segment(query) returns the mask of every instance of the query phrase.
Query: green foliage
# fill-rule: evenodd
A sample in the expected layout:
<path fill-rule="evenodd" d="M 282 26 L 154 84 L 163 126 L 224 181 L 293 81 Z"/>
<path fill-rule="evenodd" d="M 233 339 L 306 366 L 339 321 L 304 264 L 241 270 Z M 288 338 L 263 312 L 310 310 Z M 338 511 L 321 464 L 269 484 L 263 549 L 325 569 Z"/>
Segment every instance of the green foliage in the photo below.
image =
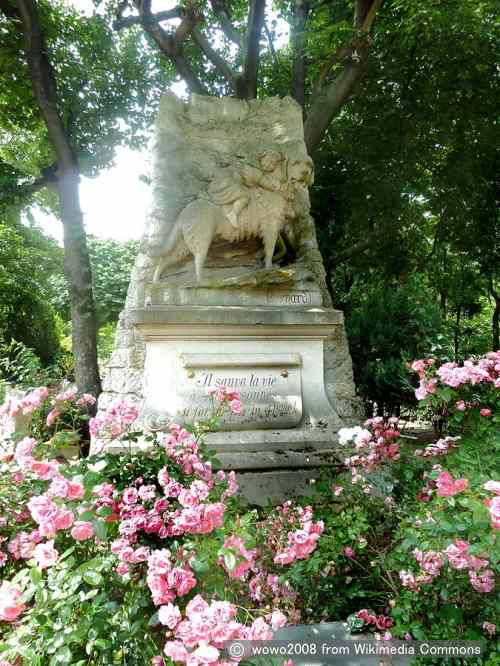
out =
<path fill-rule="evenodd" d="M 325 529 L 316 551 L 308 562 L 294 564 L 292 575 L 308 617 L 315 621 L 348 616 L 350 627 L 365 632 L 375 630 L 355 615 L 363 607 L 375 615 L 389 617 L 394 624 L 388 629 L 395 639 L 481 640 L 487 652 L 476 664 L 495 664 L 495 637 L 488 634 L 488 624 L 498 622 L 500 607 L 497 589 L 500 572 L 499 534 L 495 524 L 493 501 L 498 502 L 500 466 L 500 392 L 494 381 L 498 374 L 495 357 L 490 354 L 489 373 L 473 382 L 474 370 L 469 370 L 469 379 L 456 388 L 439 383 L 423 402 L 429 418 L 440 419 L 446 414 L 444 436 L 461 434 L 460 438 L 446 439 L 444 449 L 430 442 L 424 451 L 410 438 L 399 438 L 400 456 L 363 470 L 364 484 L 351 484 L 350 475 L 327 472 L 317 484 L 316 512 L 325 522 Z M 451 492 L 437 482 L 445 470 L 460 485 Z M 454 561 L 447 548 L 458 545 L 466 548 L 467 559 Z M 425 383 L 437 376 L 434 364 L 426 364 Z M 491 581 L 482 588 L 474 587 L 474 567 L 477 575 Z M 402 585 L 408 574 L 416 579 L 416 587 Z M 432 664 L 441 662 L 430 658 L 418 663 Z M 358 428 L 358 435 L 363 439 L 368 431 Z M 462 410 L 461 399 L 468 408 Z M 433 570 L 432 563 L 441 563 Z"/>
<path fill-rule="evenodd" d="M 116 331 L 116 323 L 107 323 L 100 327 L 98 334 L 98 354 L 100 361 L 106 362 L 110 357 L 113 351 Z"/>
<path fill-rule="evenodd" d="M 47 277 L 45 271 L 36 269 L 47 262 L 50 267 L 51 259 L 43 247 L 38 247 L 23 236 L 25 232 L 0 223 L 0 339 L 8 343 L 12 340 L 16 340 L 31 348 L 44 364 L 53 362 L 59 348 L 53 310 L 47 302 Z"/>
<path fill-rule="evenodd" d="M 317 549 L 308 561 L 294 563 L 290 573 L 290 581 L 300 594 L 305 623 L 314 623 L 346 618 L 351 614 L 364 607 L 384 607 L 390 594 L 382 581 L 378 580 L 372 568 L 373 552 L 382 551 L 387 545 L 387 536 L 395 526 L 395 516 L 390 515 L 382 502 L 367 502 L 364 498 L 354 494 L 344 500 L 332 501 L 331 478 L 326 475 L 318 485 L 318 496 L 314 503 L 316 517 L 324 521 L 325 529 Z M 352 548 L 352 556 L 346 555 L 345 548 Z"/>
<path fill-rule="evenodd" d="M 133 240 L 127 241 L 121 241 L 110 239 L 100 239 L 89 235 L 88 240 L 89 255 L 91 263 L 93 290 L 97 319 L 99 327 L 103 327 L 103 336 L 110 335 L 112 329 L 105 326 L 117 322 L 120 313 L 124 306 L 131 273 L 138 249 L 138 242 Z M 51 302 L 57 310 L 65 319 L 69 319 L 69 296 L 66 280 L 63 274 L 58 273 L 51 275 Z"/>
<path fill-rule="evenodd" d="M 93 278 L 93 290 L 96 307 L 97 318 L 99 326 L 116 322 L 124 306 L 133 265 L 138 251 L 138 242 L 133 240 L 122 242 L 114 240 L 104 240 L 89 236 L 88 242 Z"/>
<path fill-rule="evenodd" d="M 34 386 L 42 373 L 42 369 L 40 360 L 36 354 L 22 343 L 13 340 L 7 344 L 0 344 L 0 377 L 8 382 L 21 387 L 25 387 Z"/>
<path fill-rule="evenodd" d="M 435 350 L 441 328 L 440 312 L 421 280 L 414 279 L 402 284 L 393 283 L 390 288 L 383 283 L 359 292 L 356 297 L 351 289 L 350 313 L 347 319 L 347 328 L 354 367 L 355 384 L 366 406 L 367 413 L 371 415 L 375 401 L 379 414 L 399 413 L 400 407 L 415 406 L 413 388 L 408 381 L 407 363 L 411 359 L 428 355 Z"/>
<path fill-rule="evenodd" d="M 419 274 L 431 290 L 429 299 L 439 303 L 448 340 L 434 339 L 434 345 L 447 345 L 447 355 L 458 360 L 491 347 L 493 310 L 488 301 L 488 282 L 498 283 L 500 232 L 497 208 L 498 149 L 496 116 L 500 98 L 496 60 L 497 28 L 494 3 L 454 0 L 445 4 L 426 0 L 415 5 L 401 1 L 385 3 L 378 14 L 367 73 L 355 94 L 332 125 L 328 140 L 322 144 L 315 160 L 317 181 L 312 189 L 312 204 L 321 248 L 331 282 L 335 304 L 346 309 L 347 320 L 358 305 L 357 294 L 374 282 L 392 291 L 395 283 L 405 283 L 408 276 Z M 327 11 L 340 12 L 337 4 Z"/>
<path fill-rule="evenodd" d="M 394 536 L 394 547 L 386 561 L 381 564 L 386 572 L 397 572 L 402 569 L 417 573 L 418 565 L 413 554 L 415 549 L 441 551 L 458 539 L 467 541 L 471 546 L 469 550 L 471 555 L 489 560 L 488 568 L 498 577 L 500 563 L 496 532 L 490 528 L 490 517 L 484 502 L 493 496 L 482 489 L 483 482 L 499 477 L 500 438 L 493 428 L 486 432 L 475 430 L 462 439 L 456 452 L 447 456 L 445 465 L 455 478 L 467 478 L 469 488 L 454 497 L 443 498 L 434 495 L 430 502 L 415 508 L 415 512 L 402 517 L 401 524 Z M 482 622 L 493 622 L 500 616 L 500 599 L 495 593 L 482 593 L 471 588 L 467 568 L 458 570 L 446 564 L 439 575 L 429 584 L 423 584 L 420 594 L 404 589 L 400 590 L 392 615 L 396 620 L 394 631 L 399 637 L 410 631 L 415 638 L 421 637 L 436 639 L 448 638 L 453 631 L 454 639 L 478 640 L 485 636 L 481 628 Z M 428 484 L 438 476 L 438 470 L 427 474 Z"/>

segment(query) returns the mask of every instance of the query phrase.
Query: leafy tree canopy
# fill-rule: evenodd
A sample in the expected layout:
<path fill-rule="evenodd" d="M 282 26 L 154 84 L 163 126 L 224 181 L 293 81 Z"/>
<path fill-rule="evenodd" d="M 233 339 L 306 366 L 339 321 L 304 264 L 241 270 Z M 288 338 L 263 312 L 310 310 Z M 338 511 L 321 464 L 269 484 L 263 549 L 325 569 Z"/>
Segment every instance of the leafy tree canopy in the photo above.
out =
<path fill-rule="evenodd" d="M 68 133 L 82 173 L 88 176 L 96 175 L 99 170 L 112 164 L 116 145 L 125 143 L 133 147 L 141 146 L 148 137 L 157 102 L 166 81 L 162 69 L 151 65 L 151 53 L 144 51 L 143 39 L 135 32 L 125 32 L 118 35 L 112 31 L 109 20 L 102 15 L 83 16 L 67 3 L 41 1 L 37 4 L 48 53 L 57 79 L 59 112 Z M 2 69 L 2 85 L 0 89 L 0 178 L 6 185 L 10 179 L 10 192 L 30 194 L 32 190 L 54 181 L 55 156 L 47 131 L 36 105 L 27 71 L 19 22 L 0 12 L 0 61 Z M 9 192 L 7 188 L 2 190 L 4 201 Z M 19 191 L 18 184 L 24 184 L 26 189 Z"/>

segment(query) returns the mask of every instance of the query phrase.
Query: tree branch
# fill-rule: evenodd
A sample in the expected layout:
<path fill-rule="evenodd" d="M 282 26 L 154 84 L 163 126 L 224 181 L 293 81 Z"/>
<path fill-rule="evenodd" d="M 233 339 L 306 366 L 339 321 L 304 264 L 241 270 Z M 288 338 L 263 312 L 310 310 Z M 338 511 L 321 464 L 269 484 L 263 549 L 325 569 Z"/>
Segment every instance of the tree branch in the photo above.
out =
<path fill-rule="evenodd" d="M 380 225 L 375 223 L 374 228 L 368 236 L 358 241 L 351 246 L 335 254 L 332 258 L 332 262 L 340 262 L 362 253 L 368 249 L 373 247 L 376 242 L 382 237 L 387 230 L 386 225 Z"/>
<path fill-rule="evenodd" d="M 228 64 L 211 46 L 207 38 L 203 35 L 199 29 L 195 27 L 191 33 L 194 42 L 201 50 L 207 58 L 227 81 L 230 85 L 233 91 L 236 92 L 236 75 Z"/>
<path fill-rule="evenodd" d="M 310 4 L 305 0 L 295 0 L 291 33 L 291 40 L 293 52 L 292 81 L 292 96 L 304 109 L 305 101 L 305 86 L 307 67 L 305 55 L 305 28 L 310 9 Z"/>
<path fill-rule="evenodd" d="M 38 103 L 41 114 L 45 122 L 50 139 L 56 153 L 58 164 L 61 171 L 73 171 L 75 167 L 75 159 L 66 130 L 60 117 L 57 106 L 57 92 L 55 80 L 50 62 L 47 56 L 46 50 L 41 31 L 34 0 L 18 0 L 17 7 L 23 25 L 24 47 L 35 97 Z"/>
<path fill-rule="evenodd" d="M 175 18 L 180 18 L 182 15 L 181 9 L 178 7 L 173 8 L 173 9 L 152 14 L 144 20 L 154 23 L 158 23 Z M 113 29 L 119 31 L 119 30 L 143 23 L 140 16 L 128 16 L 117 18 L 113 23 Z"/>
<path fill-rule="evenodd" d="M 232 24 L 230 13 L 223 0 L 210 0 L 213 12 L 217 17 L 223 31 L 228 39 L 241 48 L 242 44 L 242 37 Z"/>
<path fill-rule="evenodd" d="M 152 20 L 153 15 L 150 10 L 151 4 L 150 0 L 135 0 L 134 3 L 139 12 L 138 19 L 144 30 L 153 40 L 161 51 L 172 63 L 177 72 L 186 83 L 190 91 L 202 95 L 208 95 L 208 91 L 203 85 L 188 62 L 183 53 L 183 43 L 186 37 L 193 29 L 197 20 L 193 13 L 186 14 L 173 35 L 163 29 L 158 22 Z"/>
<path fill-rule="evenodd" d="M 242 96 L 246 99 L 252 99 L 257 97 L 257 83 L 258 69 L 260 57 L 260 40 L 264 22 L 266 0 L 253 0 L 249 12 L 247 28 L 247 37 L 245 61 L 242 80 Z"/>
<path fill-rule="evenodd" d="M 35 193 L 48 186 L 57 186 L 57 164 L 52 165 L 52 166 L 42 170 L 42 176 L 33 181 L 20 184 L 8 191 L 0 191 L 0 203 L 5 202 L 7 203 L 14 198 L 23 201 L 32 197 Z"/>
<path fill-rule="evenodd" d="M 273 44 L 272 40 L 272 36 L 266 22 L 264 20 L 264 29 L 266 37 L 268 43 L 268 47 L 276 69 L 280 69 L 280 62 Z"/>
<path fill-rule="evenodd" d="M 321 141 L 334 116 L 339 112 L 349 98 L 355 87 L 364 74 L 370 41 L 369 33 L 383 0 L 355 0 L 354 24 L 357 34 L 350 44 L 338 50 L 327 64 L 327 68 L 322 70 L 314 87 L 316 92 L 314 101 L 307 116 L 304 127 L 305 139 L 308 150 L 311 154 Z M 326 76 L 332 65 L 342 58 L 345 60 L 345 65 L 334 81 L 328 84 L 324 83 Z"/>
<path fill-rule="evenodd" d="M 193 13 L 189 12 L 190 13 L 185 14 L 176 30 L 175 31 L 173 37 L 173 44 L 175 50 L 180 51 L 187 36 L 191 33 L 195 26 L 197 21 L 197 17 Z"/>

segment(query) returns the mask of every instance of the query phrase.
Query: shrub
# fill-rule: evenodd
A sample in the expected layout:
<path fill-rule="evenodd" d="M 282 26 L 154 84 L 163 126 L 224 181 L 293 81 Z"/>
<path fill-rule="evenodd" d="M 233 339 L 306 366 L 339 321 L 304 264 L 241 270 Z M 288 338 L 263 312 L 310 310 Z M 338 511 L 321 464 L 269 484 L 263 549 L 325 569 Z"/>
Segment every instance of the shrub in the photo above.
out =
<path fill-rule="evenodd" d="M 375 631 L 380 638 L 421 639 L 473 639 L 488 642 L 490 651 L 481 663 L 494 664 L 496 622 L 500 616 L 500 600 L 497 593 L 500 559 L 498 540 L 500 525 L 500 471 L 498 463 L 500 447 L 500 352 L 459 364 L 444 364 L 439 367 L 430 359 L 413 362 L 413 368 L 422 378 L 416 395 L 426 413 L 437 414 L 443 421 L 443 437 L 420 449 L 399 433 L 397 418 L 372 418 L 360 426 L 342 430 L 338 433 L 344 456 L 344 474 L 333 479 L 327 474 L 318 484 L 318 498 L 315 504 L 316 515 L 325 516 L 325 529 L 317 549 L 310 559 L 302 564 L 301 576 L 292 580 L 312 620 L 351 616 L 348 620 L 352 630 Z"/>
<path fill-rule="evenodd" d="M 300 618 L 297 596 L 283 574 L 285 568 L 312 555 L 324 525 L 313 519 L 312 510 L 287 503 L 262 518 L 255 511 L 242 512 L 233 496 L 237 489 L 234 475 L 214 470 L 214 459 L 205 451 L 200 434 L 207 427 L 213 428 L 223 409 L 241 409 L 237 394 L 220 389 L 213 397 L 217 409 L 213 421 L 191 432 L 174 424 L 167 433 L 146 434 L 134 430 L 137 408 L 121 401 L 90 420 L 90 429 L 101 441 L 120 439 L 129 450 L 119 455 L 98 455 L 86 460 L 62 463 L 54 455 L 61 441 L 74 438 L 73 422 L 86 417 L 85 409 L 94 399 L 70 389 L 56 396 L 43 387 L 4 407 L 9 414 L 21 410 L 33 416 L 33 437 L 24 437 L 1 462 L 0 527 L 4 580 L 0 587 L 0 659 L 33 664 L 92 664 L 185 662 L 189 658 L 189 664 L 225 663 L 219 653 L 224 641 L 237 637 L 255 639 L 270 638 L 274 629 Z M 146 439 L 151 447 L 146 453 L 135 452 L 131 447 Z"/>
<path fill-rule="evenodd" d="M 375 402 L 379 415 L 399 413 L 401 407 L 415 407 L 415 401 L 412 386 L 408 379 L 406 364 L 409 360 L 431 352 L 441 330 L 441 321 L 439 309 L 430 293 L 420 281 L 414 279 L 402 284 L 396 284 L 390 289 L 386 284 L 362 291 L 358 304 L 346 319 L 347 331 L 353 363 L 355 383 L 364 402 L 367 414 L 372 415 Z"/>

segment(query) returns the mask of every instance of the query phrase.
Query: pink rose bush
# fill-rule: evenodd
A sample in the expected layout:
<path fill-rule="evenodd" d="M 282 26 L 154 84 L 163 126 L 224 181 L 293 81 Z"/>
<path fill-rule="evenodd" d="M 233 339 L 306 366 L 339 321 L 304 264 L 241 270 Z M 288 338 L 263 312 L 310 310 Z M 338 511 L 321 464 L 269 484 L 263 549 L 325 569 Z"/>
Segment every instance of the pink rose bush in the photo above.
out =
<path fill-rule="evenodd" d="M 449 420 L 452 426 L 463 429 L 469 427 L 484 429 L 499 427 L 500 391 L 500 351 L 495 351 L 477 359 L 468 359 L 462 364 L 451 362 L 438 366 L 433 359 L 415 360 L 410 367 L 418 375 L 419 385 L 415 392 L 416 398 L 425 407 L 429 408 L 442 419 Z M 493 424 L 486 423 L 493 415 Z"/>
<path fill-rule="evenodd" d="M 143 434 L 137 427 L 138 408 L 121 400 L 90 419 L 90 430 L 102 440 L 126 441 L 124 455 L 99 455 L 90 459 L 66 463 L 54 457 L 54 434 L 74 425 L 71 416 L 93 405 L 90 395 L 79 396 L 72 388 L 54 394 L 36 390 L 16 407 L 41 414 L 35 436 L 23 437 L 0 462 L 0 564 L 3 578 L 0 588 L 0 658 L 13 663 L 26 653 L 65 664 L 94 656 L 111 665 L 123 653 L 134 663 L 185 663 L 194 666 L 230 664 L 223 651 L 225 642 L 236 638 L 252 640 L 271 639 L 274 630 L 301 618 L 297 595 L 284 575 L 287 565 L 308 559 L 316 548 L 323 529 L 321 521 L 314 520 L 312 510 L 288 502 L 263 518 L 239 510 L 235 495 L 238 489 L 235 474 L 216 469 L 199 436 L 203 426 L 194 432 L 174 424 L 166 432 L 150 435 L 151 450 L 135 453 L 132 446 Z M 220 416 L 225 409 L 237 415 L 242 409 L 238 393 L 220 387 L 213 396 Z M 63 645 L 54 626 L 67 626 Z"/>
<path fill-rule="evenodd" d="M 392 618 L 389 636 L 407 639 L 473 637 L 493 636 L 490 631 L 500 610 L 498 599 L 500 564 L 498 537 L 500 526 L 500 484 L 497 473 L 500 439 L 500 352 L 491 352 L 481 358 L 440 365 L 434 358 L 415 361 L 411 366 L 420 379 L 416 394 L 423 419 L 441 423 L 444 429 L 434 440 L 420 447 L 416 446 L 414 433 L 404 438 L 404 423 L 389 417 L 370 419 L 361 425 L 341 430 L 338 437 L 342 452 L 350 451 L 344 462 L 346 483 L 340 485 L 337 479 L 325 486 L 338 515 L 325 528 L 325 544 L 335 529 L 348 537 L 353 533 L 353 515 L 362 520 L 365 512 L 358 507 L 362 502 L 373 524 L 385 526 L 368 530 L 368 544 L 361 550 L 354 539 L 345 539 L 341 552 L 348 561 L 344 566 L 334 559 L 324 569 L 336 576 L 337 585 L 352 586 L 358 575 L 370 579 L 374 597 L 382 587 L 391 598 L 389 607 L 380 607 L 377 612 L 364 609 L 349 617 L 348 622 L 352 629 L 375 631 L 377 637 L 384 639 L 385 627 L 377 628 L 374 619 L 382 613 Z"/>
<path fill-rule="evenodd" d="M 400 446 L 397 440 L 400 435 L 398 428 L 398 419 L 394 417 L 387 419 L 376 417 L 366 421 L 362 427 L 346 428 L 341 429 L 338 434 L 340 444 L 344 450 L 349 450 L 352 454 L 344 459 L 344 465 L 351 472 L 351 484 L 358 484 L 367 495 L 372 491 L 373 487 L 369 479 L 371 473 L 391 461 L 399 460 L 400 454 Z M 337 495 L 341 492 L 337 486 Z"/>

